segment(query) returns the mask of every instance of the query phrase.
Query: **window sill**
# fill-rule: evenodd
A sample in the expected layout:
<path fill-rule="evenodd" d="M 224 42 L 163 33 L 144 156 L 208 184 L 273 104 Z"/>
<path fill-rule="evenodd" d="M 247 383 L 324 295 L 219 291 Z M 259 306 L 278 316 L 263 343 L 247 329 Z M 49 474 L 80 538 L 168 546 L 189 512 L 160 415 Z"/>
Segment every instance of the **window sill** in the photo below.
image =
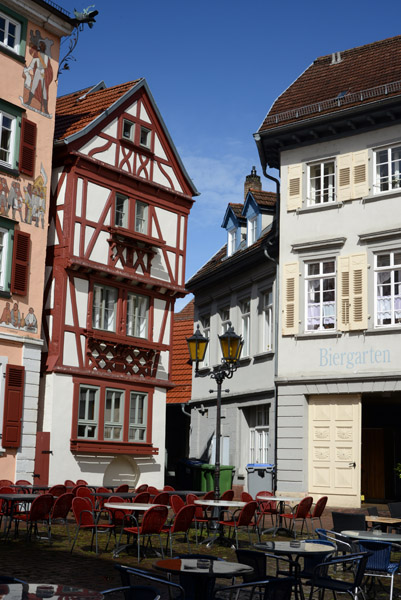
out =
<path fill-rule="evenodd" d="M 328 203 L 324 203 L 311 206 L 306 206 L 297 210 L 296 213 L 299 214 L 313 213 L 315 211 L 327 210 L 338 209 L 342 208 L 344 204 L 343 202 L 332 202 Z"/>
<path fill-rule="evenodd" d="M 0 171 L 3 172 L 7 173 L 7 174 L 15 177 L 19 177 L 20 175 L 20 173 L 18 169 L 14 169 L 10 167 L 8 167 L 2 164 L 0 164 Z"/>
<path fill-rule="evenodd" d="M 341 337 L 343 332 L 336 331 L 336 330 L 332 331 L 328 331 L 318 330 L 320 331 L 315 331 L 307 332 L 293 336 L 297 339 L 303 340 L 304 339 L 327 338 L 337 338 Z"/>
<path fill-rule="evenodd" d="M 137 144 L 126 138 L 121 137 L 120 139 L 121 145 L 125 146 L 128 148 L 130 148 L 142 153 L 152 158 L 155 156 L 155 153 L 147 147 L 139 144 Z"/>
<path fill-rule="evenodd" d="M 86 329 L 82 331 L 86 337 L 107 342 L 111 344 L 116 344 L 139 348 L 154 349 L 168 349 L 168 346 L 164 344 L 163 345 L 152 342 L 145 338 L 130 336 L 125 336 L 121 333 L 95 329 Z"/>
<path fill-rule="evenodd" d="M 238 362 L 239 362 L 240 366 L 241 365 L 249 364 L 251 362 L 252 358 L 251 356 L 243 356 L 245 357 L 241 357 Z"/>
<path fill-rule="evenodd" d="M 3 53 L 21 63 L 25 65 L 25 56 L 18 54 L 15 52 L 2 45 L 0 45 L 0 52 Z"/>
<path fill-rule="evenodd" d="M 377 335 L 386 334 L 384 335 L 392 334 L 396 333 L 399 334 L 401 330 L 401 325 L 399 326 L 395 326 L 391 325 L 393 326 L 383 327 L 378 327 L 374 329 L 367 330 L 365 331 L 365 335 Z"/>
<path fill-rule="evenodd" d="M 150 444 L 144 443 L 145 444 L 122 442 L 111 442 L 94 440 L 76 439 L 72 439 L 70 445 L 71 451 L 76 452 L 90 453 L 113 454 L 142 455 L 154 455 L 159 453 L 159 449 L 154 447 Z"/>
<path fill-rule="evenodd" d="M 395 198 L 401 196 L 401 188 L 399 189 L 386 192 L 381 192 L 376 194 L 370 195 L 362 199 L 362 202 L 365 203 L 373 202 L 386 199 L 389 198 Z"/>
<path fill-rule="evenodd" d="M 269 351 L 262 352 L 255 355 L 254 356 L 254 362 L 260 362 L 264 360 L 268 360 L 273 358 L 275 353 L 274 352 L 273 350 L 267 350 Z"/>
<path fill-rule="evenodd" d="M 125 228 L 121 227 L 111 227 L 111 225 L 108 229 L 111 235 L 115 236 L 119 236 L 124 238 L 129 241 L 130 244 L 136 244 L 139 242 L 149 245 L 157 247 L 161 247 L 167 244 L 166 242 L 135 231 L 129 230 Z"/>

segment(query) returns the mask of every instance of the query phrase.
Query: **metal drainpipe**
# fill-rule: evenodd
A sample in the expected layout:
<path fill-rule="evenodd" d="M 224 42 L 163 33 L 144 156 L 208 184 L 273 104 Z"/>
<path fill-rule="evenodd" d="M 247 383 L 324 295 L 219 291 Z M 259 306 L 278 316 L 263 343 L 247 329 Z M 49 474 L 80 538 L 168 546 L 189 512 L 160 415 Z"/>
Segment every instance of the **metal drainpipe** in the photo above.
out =
<path fill-rule="evenodd" d="M 275 350 L 274 363 L 274 390 L 275 412 L 274 461 L 275 466 L 273 492 L 276 492 L 277 476 L 277 436 L 278 414 L 278 403 L 277 384 L 276 382 L 278 374 L 278 341 L 279 327 L 278 329 L 279 317 L 278 311 L 279 303 L 279 252 L 277 260 L 270 256 L 267 247 L 264 251 L 265 256 L 276 264 L 275 293 L 275 308 L 274 312 L 275 316 L 274 323 L 274 346 Z M 266 166 L 263 166 L 263 175 L 268 179 L 272 181 L 276 184 L 276 214 L 275 237 L 279 243 L 279 240 L 280 192 L 280 181 L 266 172 Z"/>

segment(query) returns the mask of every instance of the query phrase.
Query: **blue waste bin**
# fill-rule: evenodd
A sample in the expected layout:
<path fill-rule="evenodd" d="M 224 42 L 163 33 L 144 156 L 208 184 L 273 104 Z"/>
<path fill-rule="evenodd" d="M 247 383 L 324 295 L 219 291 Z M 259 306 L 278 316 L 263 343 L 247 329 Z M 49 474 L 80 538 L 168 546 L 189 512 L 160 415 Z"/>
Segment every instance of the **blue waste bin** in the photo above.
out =
<path fill-rule="evenodd" d="M 264 463 L 255 463 L 246 465 L 247 475 L 247 480 L 248 492 L 254 499 L 258 493 L 262 491 L 266 491 L 273 492 L 273 480 L 275 468 L 274 464 Z"/>

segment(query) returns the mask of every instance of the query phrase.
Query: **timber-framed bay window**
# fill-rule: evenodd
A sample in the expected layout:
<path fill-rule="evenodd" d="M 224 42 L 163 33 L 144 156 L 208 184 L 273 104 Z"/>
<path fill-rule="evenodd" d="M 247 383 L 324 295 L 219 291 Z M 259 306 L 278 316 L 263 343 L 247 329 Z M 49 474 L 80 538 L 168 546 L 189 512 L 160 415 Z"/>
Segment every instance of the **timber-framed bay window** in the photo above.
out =
<path fill-rule="evenodd" d="M 401 323 L 401 249 L 391 251 L 381 252 L 375 255 L 375 288 L 376 292 L 375 299 L 376 308 L 375 325 L 380 327 L 383 326 L 399 326 Z"/>
<path fill-rule="evenodd" d="M 305 264 L 306 308 L 306 331 L 314 330 L 333 329 L 336 327 L 336 264 L 335 259 L 326 259 L 321 261 L 308 262 Z"/>
<path fill-rule="evenodd" d="M 89 450 L 95 447 L 97 451 L 113 451 L 119 453 L 127 452 L 127 445 L 134 445 L 138 447 L 138 453 L 141 453 L 141 447 L 144 447 L 142 453 L 154 453 L 158 450 L 151 447 L 152 391 L 143 391 L 135 389 L 127 384 L 116 384 L 95 380 L 93 384 L 82 381 L 75 381 L 74 396 L 74 415 L 71 448 L 79 450 Z"/>
<path fill-rule="evenodd" d="M 335 160 L 328 160 L 308 165 L 308 205 L 315 205 L 331 202 L 335 202 L 336 198 L 335 187 Z"/>
<path fill-rule="evenodd" d="M 115 196 L 114 221 L 116 227 L 121 227 L 144 235 L 148 235 L 149 213 L 149 208 L 148 204 L 137 199 L 130 198 L 124 194 L 116 193 Z"/>
<path fill-rule="evenodd" d="M 108 286 L 96 282 L 93 284 L 92 299 L 92 328 L 114 334 L 116 333 L 124 336 L 148 339 L 149 335 L 149 317 L 151 298 L 147 296 L 116 287 Z"/>
<path fill-rule="evenodd" d="M 388 192 L 386 191 L 396 190 L 401 188 L 401 144 L 387 148 L 377 149 L 374 153 L 375 162 L 374 181 L 374 189 L 375 193 Z"/>

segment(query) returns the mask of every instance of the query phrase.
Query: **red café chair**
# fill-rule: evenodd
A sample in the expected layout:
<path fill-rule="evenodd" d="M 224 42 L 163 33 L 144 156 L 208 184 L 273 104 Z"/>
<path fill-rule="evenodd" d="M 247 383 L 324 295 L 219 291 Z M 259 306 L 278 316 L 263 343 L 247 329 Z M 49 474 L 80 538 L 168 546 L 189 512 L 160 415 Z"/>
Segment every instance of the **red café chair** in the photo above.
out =
<path fill-rule="evenodd" d="M 129 485 L 127 484 L 122 484 L 118 486 L 115 491 L 116 494 L 121 493 L 125 493 L 129 492 Z"/>
<path fill-rule="evenodd" d="M 258 517 L 258 527 L 261 520 L 263 520 L 263 529 L 265 526 L 265 518 L 267 514 L 271 517 L 272 525 L 274 525 L 273 515 L 277 521 L 277 516 L 279 515 L 279 511 L 277 507 L 277 501 L 271 500 L 273 501 L 266 500 L 259 498 L 262 496 L 273 496 L 273 493 L 269 491 L 261 491 L 256 494 L 256 500 L 259 504 Z"/>
<path fill-rule="evenodd" d="M 162 491 L 155 495 L 152 501 L 153 504 L 156 504 L 168 506 L 170 505 L 170 496 L 168 492 Z"/>
<path fill-rule="evenodd" d="M 16 486 L 25 486 L 25 485 L 29 486 L 33 485 L 30 481 L 22 479 L 18 480 L 15 483 Z"/>
<path fill-rule="evenodd" d="M 185 504 L 184 500 L 179 496 L 175 494 L 172 494 L 170 498 L 170 505 L 174 513 L 175 516 L 178 512 Z"/>
<path fill-rule="evenodd" d="M 146 484 L 142 484 L 135 489 L 135 493 L 139 493 L 146 492 L 148 488 L 148 485 Z"/>
<path fill-rule="evenodd" d="M 125 520 L 131 516 L 132 512 L 133 511 L 114 508 L 107 508 L 108 514 L 109 512 L 111 522 L 115 525 L 115 528 L 119 527 L 120 528 L 125 524 Z M 128 502 L 118 495 L 111 495 L 107 500 L 107 502 L 116 503 L 126 503 Z"/>
<path fill-rule="evenodd" d="M 68 522 L 67 518 L 72 506 L 72 501 L 74 497 L 71 492 L 66 492 L 55 499 L 50 515 L 49 523 L 51 528 L 53 523 L 57 521 L 61 521 L 65 525 L 69 542 L 71 541 L 70 536 Z"/>
<path fill-rule="evenodd" d="M 79 479 L 76 481 L 76 485 L 82 485 L 87 486 L 88 484 L 88 482 L 82 479 Z"/>
<path fill-rule="evenodd" d="M 101 486 L 96 489 L 95 495 L 94 493 L 96 504 L 97 509 L 103 509 L 104 503 L 107 501 L 109 501 L 110 497 L 108 498 L 103 497 L 98 495 L 99 491 L 101 493 L 110 493 L 110 489 Z"/>
<path fill-rule="evenodd" d="M 214 500 L 215 498 L 215 494 L 213 490 L 212 491 L 208 491 L 202 498 L 204 500 Z"/>
<path fill-rule="evenodd" d="M 204 514 L 203 507 L 195 504 L 195 500 L 200 499 L 194 494 L 187 494 L 186 499 L 187 505 L 195 505 L 195 516 L 194 514 L 195 527 L 196 543 L 198 546 L 198 525 L 200 525 L 200 539 L 202 539 L 202 535 L 203 527 L 206 523 L 206 528 L 208 532 L 210 520 L 207 515 Z"/>
<path fill-rule="evenodd" d="M 6 486 L 13 486 L 14 484 L 11 480 L 5 479 L 0 479 L 0 488 Z"/>
<path fill-rule="evenodd" d="M 316 529 L 313 525 L 313 521 L 315 520 L 319 520 L 320 526 L 320 528 L 323 528 L 322 524 L 321 517 L 327 504 L 328 498 L 327 496 L 322 496 L 317 502 L 314 506 L 312 511 L 308 513 L 307 518 L 310 519 L 312 525 L 312 529 Z"/>
<path fill-rule="evenodd" d="M 80 531 L 83 530 L 92 531 L 91 544 L 90 548 L 93 549 L 93 541 L 95 537 L 95 544 L 96 554 L 98 554 L 98 533 L 109 533 L 105 550 L 107 550 L 108 544 L 112 533 L 115 533 L 115 527 L 113 523 L 98 523 L 95 518 L 90 499 L 86 497 L 76 497 L 73 498 L 72 505 L 72 509 L 77 526 L 76 533 L 70 552 L 72 553 Z"/>
<path fill-rule="evenodd" d="M 82 498 L 86 498 L 90 500 L 92 507 L 92 509 L 94 509 L 96 504 L 96 500 L 94 494 L 89 488 L 84 486 L 81 486 L 77 488 L 75 496 L 78 497 Z"/>
<path fill-rule="evenodd" d="M 241 501 L 244 502 L 249 502 L 254 501 L 254 498 L 248 492 L 242 491 L 241 494 Z"/>
<path fill-rule="evenodd" d="M 158 535 L 162 557 L 164 557 L 161 534 L 164 525 L 168 516 L 168 508 L 165 506 L 154 505 L 145 512 L 140 526 L 133 515 L 131 518 L 136 525 L 128 527 L 123 527 L 119 539 L 114 555 L 116 555 L 121 551 L 120 544 L 123 533 L 127 534 L 127 545 L 131 534 L 136 536 L 137 546 L 137 550 L 138 564 L 140 561 L 140 555 L 141 539 L 147 538 L 147 546 L 150 545 L 152 547 L 151 539 L 153 535 Z"/>
<path fill-rule="evenodd" d="M 49 488 L 48 493 L 54 497 L 58 497 L 66 493 L 67 491 L 66 486 L 62 484 L 58 484 Z"/>
<path fill-rule="evenodd" d="M 312 506 L 313 498 L 309 496 L 303 498 L 297 506 L 295 506 L 292 513 L 282 513 L 280 516 L 284 519 L 287 527 L 287 518 L 290 522 L 290 528 L 289 526 L 290 533 L 293 533 L 295 538 L 296 536 L 295 522 L 301 520 L 302 522 L 301 533 L 302 535 L 304 524 L 309 535 L 309 531 L 307 523 L 307 517 L 310 512 L 311 506 Z"/>
<path fill-rule="evenodd" d="M 54 502 L 54 498 L 49 494 L 41 494 L 34 499 L 32 503 L 29 511 L 22 513 L 18 513 L 13 516 L 17 533 L 18 531 L 18 526 L 20 522 L 25 522 L 27 527 L 27 536 L 28 540 L 31 540 L 33 530 L 37 536 L 38 534 L 38 523 L 41 522 L 46 526 L 48 540 L 51 541 L 50 514 Z"/>
<path fill-rule="evenodd" d="M 175 488 L 171 486 L 167 485 L 166 484 L 163 488 L 163 491 L 175 491 Z"/>
<path fill-rule="evenodd" d="M 11 515 L 11 507 L 8 501 L 4 499 L 0 499 L 0 527 L 2 522 L 3 517 L 10 517 Z M 13 488 L 9 486 L 1 486 L 0 489 L 0 493 L 3 494 L 11 494 L 15 492 L 14 488 Z M 10 522 L 9 527 L 10 528 L 11 527 L 11 523 Z M 14 512 L 16 507 L 14 505 Z"/>
<path fill-rule="evenodd" d="M 183 533 L 188 546 L 188 553 L 190 550 L 189 531 L 195 515 L 196 506 L 187 504 L 180 508 L 174 517 L 173 522 L 168 525 L 164 525 L 161 532 L 168 535 L 166 542 L 166 551 L 169 544 L 170 550 L 170 555 L 172 558 L 172 547 L 174 534 Z"/>
<path fill-rule="evenodd" d="M 68 488 L 73 488 L 77 485 L 76 484 L 74 481 L 67 479 L 66 481 L 65 479 L 64 485 Z"/>
<path fill-rule="evenodd" d="M 142 493 L 138 493 L 133 500 L 133 503 L 141 503 L 145 504 L 149 503 L 150 499 L 150 495 L 149 492 L 140 492 Z"/>
<path fill-rule="evenodd" d="M 240 511 L 236 511 L 235 514 L 228 511 L 232 518 L 228 520 L 219 520 L 219 524 L 232 530 L 232 534 L 231 539 L 233 539 L 235 534 L 235 545 L 238 550 L 238 534 L 239 528 L 246 528 L 250 544 L 252 544 L 249 527 L 255 528 L 259 539 L 259 531 L 257 525 L 253 519 L 257 508 L 257 501 L 253 501 L 246 504 Z"/>
<path fill-rule="evenodd" d="M 151 496 L 157 495 L 159 492 L 159 491 L 156 487 L 152 486 L 148 486 L 147 493 L 148 491 Z"/>

